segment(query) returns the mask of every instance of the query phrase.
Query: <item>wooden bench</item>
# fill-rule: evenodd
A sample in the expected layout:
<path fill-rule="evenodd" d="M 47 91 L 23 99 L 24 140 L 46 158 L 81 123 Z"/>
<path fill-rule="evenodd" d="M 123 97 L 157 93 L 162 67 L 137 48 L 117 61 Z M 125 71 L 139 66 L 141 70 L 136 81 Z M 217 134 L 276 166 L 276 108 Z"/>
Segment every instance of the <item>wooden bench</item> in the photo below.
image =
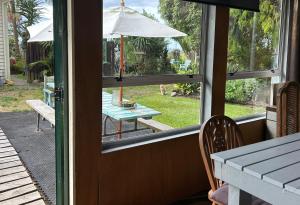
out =
<path fill-rule="evenodd" d="M 40 131 L 39 124 L 40 126 L 40 116 L 41 116 L 45 119 L 50 122 L 52 126 L 55 126 L 55 110 L 51 107 L 47 105 L 47 104 L 40 100 L 27 100 L 26 102 L 31 108 L 37 112 L 37 131 Z"/>
<path fill-rule="evenodd" d="M 138 123 L 142 124 L 148 127 L 154 131 L 154 132 L 157 131 L 165 131 L 169 130 L 174 129 L 174 128 L 167 125 L 151 119 L 148 119 L 138 118 Z"/>

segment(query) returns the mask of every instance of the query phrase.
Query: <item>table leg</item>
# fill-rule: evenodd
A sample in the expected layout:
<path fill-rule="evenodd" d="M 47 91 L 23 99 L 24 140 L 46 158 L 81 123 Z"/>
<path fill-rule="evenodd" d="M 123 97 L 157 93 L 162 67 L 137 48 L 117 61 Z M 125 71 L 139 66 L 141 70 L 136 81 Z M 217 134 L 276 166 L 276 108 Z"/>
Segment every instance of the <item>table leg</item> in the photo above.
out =
<path fill-rule="evenodd" d="M 117 134 L 118 132 L 117 136 L 119 140 L 120 139 L 122 138 L 122 122 L 121 119 L 118 123 Z"/>
<path fill-rule="evenodd" d="M 37 132 L 41 131 L 40 128 L 40 115 L 41 114 L 37 113 Z"/>
<path fill-rule="evenodd" d="M 136 118 L 134 122 L 134 126 L 135 132 L 138 128 L 138 120 Z"/>
<path fill-rule="evenodd" d="M 105 116 L 104 121 L 104 131 L 103 129 L 104 135 L 102 136 L 106 136 L 107 132 L 106 128 L 107 129 L 106 125 L 107 127 L 107 124 L 108 116 Z"/>
<path fill-rule="evenodd" d="M 229 185 L 228 203 L 228 205 L 251 205 L 252 197 L 251 195 L 246 192 L 243 191 L 238 188 L 231 185 Z"/>

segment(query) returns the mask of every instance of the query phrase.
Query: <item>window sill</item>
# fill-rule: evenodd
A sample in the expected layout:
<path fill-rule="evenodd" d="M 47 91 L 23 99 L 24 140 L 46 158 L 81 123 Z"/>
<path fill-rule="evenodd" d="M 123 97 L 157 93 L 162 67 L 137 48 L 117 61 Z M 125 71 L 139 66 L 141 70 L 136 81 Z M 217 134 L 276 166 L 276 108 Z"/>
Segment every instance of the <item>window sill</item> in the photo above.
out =
<path fill-rule="evenodd" d="M 191 136 L 197 134 L 199 134 L 200 126 L 201 125 L 197 125 L 197 126 L 190 127 L 182 129 L 176 129 L 169 131 L 159 133 L 155 133 L 147 135 L 140 137 L 125 139 L 120 141 L 110 142 L 106 143 L 102 145 L 103 148 L 102 153 L 104 154 L 123 150 L 146 145 L 160 142 L 179 138 L 184 137 Z M 239 125 L 265 119 L 265 115 L 263 114 L 259 114 L 261 115 L 257 115 L 251 116 L 235 119 L 238 125 Z"/>

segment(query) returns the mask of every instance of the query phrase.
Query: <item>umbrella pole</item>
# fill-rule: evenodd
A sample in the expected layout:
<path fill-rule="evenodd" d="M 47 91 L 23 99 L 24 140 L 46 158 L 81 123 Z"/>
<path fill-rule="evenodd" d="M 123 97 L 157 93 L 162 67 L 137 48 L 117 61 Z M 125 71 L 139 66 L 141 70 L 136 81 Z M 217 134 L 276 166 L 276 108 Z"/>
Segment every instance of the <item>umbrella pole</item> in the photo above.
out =
<path fill-rule="evenodd" d="M 122 34 L 120 37 L 120 70 L 119 68 L 120 76 L 120 80 L 121 78 L 120 84 L 119 101 L 119 105 L 122 106 L 123 90 L 122 76 L 125 69 L 124 68 L 124 37 Z M 120 0 L 120 5 L 122 9 L 122 12 L 125 6 L 125 0 Z"/>
<path fill-rule="evenodd" d="M 120 82 L 120 86 L 119 99 L 119 103 L 120 107 L 122 105 L 123 91 L 123 87 L 122 78 L 124 70 L 124 40 L 123 35 L 121 35 L 120 40 L 120 69 L 119 69 L 121 81 Z"/>
<path fill-rule="evenodd" d="M 119 98 L 119 106 L 122 106 L 123 90 L 123 86 L 122 77 L 124 70 L 124 40 L 123 35 L 121 35 L 120 40 L 120 65 L 119 69 L 120 79 Z M 122 122 L 120 119 L 118 127 L 118 133 L 117 135 L 118 139 L 121 139 L 122 127 Z"/>

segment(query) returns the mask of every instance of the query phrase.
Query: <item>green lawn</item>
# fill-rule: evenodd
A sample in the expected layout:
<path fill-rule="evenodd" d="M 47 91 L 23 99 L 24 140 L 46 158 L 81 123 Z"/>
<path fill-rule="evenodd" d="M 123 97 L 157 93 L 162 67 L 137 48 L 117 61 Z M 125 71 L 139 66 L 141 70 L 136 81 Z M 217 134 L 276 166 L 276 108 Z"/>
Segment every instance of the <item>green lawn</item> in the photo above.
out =
<path fill-rule="evenodd" d="M 42 88 L 37 86 L 33 87 L 32 86 L 28 87 L 22 87 L 5 85 L 0 87 L 0 112 L 16 112 L 27 111 L 31 110 L 29 106 L 26 104 L 26 100 L 31 99 L 43 99 Z"/>
<path fill-rule="evenodd" d="M 160 93 L 159 85 L 150 86 L 128 87 L 124 88 L 124 98 L 128 99 L 133 100 L 141 104 L 154 109 L 161 112 L 162 114 L 153 118 L 162 123 L 166 124 L 175 128 L 180 128 L 198 124 L 199 122 L 200 110 L 200 106 L 199 99 L 183 97 L 171 97 L 170 93 L 173 87 L 172 85 L 166 86 L 168 92 L 167 95 L 163 96 Z M 265 112 L 263 107 L 254 107 L 246 105 L 226 104 L 225 110 L 227 115 L 233 118 L 250 115 L 261 112 Z M 108 92 L 112 92 L 112 89 L 104 89 Z"/>
<path fill-rule="evenodd" d="M 128 87 L 124 88 L 124 98 L 133 100 L 141 104 L 161 112 L 162 114 L 153 118 L 160 122 L 176 128 L 180 128 L 195 125 L 199 123 L 200 107 L 199 99 L 184 97 L 171 97 L 170 93 L 173 88 L 173 85 L 167 85 L 167 95 L 163 96 L 160 93 L 159 85 L 150 86 Z M 30 110 L 25 101 L 29 99 L 43 99 L 42 88 L 41 86 L 18 87 L 19 86 L 4 86 L 0 88 L 0 112 L 17 112 Z M 254 107 L 246 105 L 226 104 L 226 115 L 235 118 L 264 112 L 264 107 Z M 104 89 L 109 92 L 112 92 L 112 89 Z"/>

